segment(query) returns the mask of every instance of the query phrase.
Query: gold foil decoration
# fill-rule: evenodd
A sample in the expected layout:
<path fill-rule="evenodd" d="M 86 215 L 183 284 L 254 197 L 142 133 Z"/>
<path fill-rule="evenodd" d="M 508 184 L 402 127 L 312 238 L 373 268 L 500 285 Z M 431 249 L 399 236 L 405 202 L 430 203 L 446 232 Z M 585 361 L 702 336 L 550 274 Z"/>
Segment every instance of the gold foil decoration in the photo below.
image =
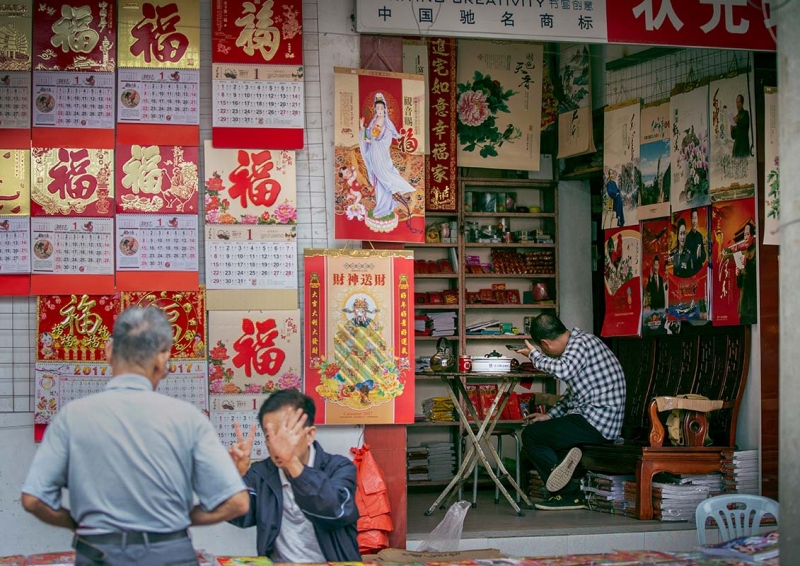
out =
<path fill-rule="evenodd" d="M 113 179 L 114 163 L 113 150 L 98 149 L 33 148 L 32 153 L 32 177 L 31 198 L 34 215 L 62 215 L 109 216 L 114 212 L 114 183 Z"/>
<path fill-rule="evenodd" d="M 147 2 L 137 1 L 123 1 L 119 6 L 118 38 L 119 46 L 118 58 L 120 67 L 169 69 L 173 68 L 192 69 L 200 69 L 200 29 L 199 4 L 196 0 L 184 0 L 152 1 Z"/>
<path fill-rule="evenodd" d="M 0 189 L 0 216 L 30 216 L 30 150 L 0 150 Z"/>
<path fill-rule="evenodd" d="M 0 2 L 0 54 L 0 71 L 31 71 L 32 39 L 32 0 L 14 0 L 13 2 Z"/>

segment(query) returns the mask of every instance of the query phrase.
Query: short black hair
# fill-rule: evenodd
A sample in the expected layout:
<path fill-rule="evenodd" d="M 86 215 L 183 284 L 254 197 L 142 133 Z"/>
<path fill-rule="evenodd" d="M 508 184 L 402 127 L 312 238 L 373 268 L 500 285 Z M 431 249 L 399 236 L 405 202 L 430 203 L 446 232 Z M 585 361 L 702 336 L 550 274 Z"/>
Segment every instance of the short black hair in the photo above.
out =
<path fill-rule="evenodd" d="M 290 407 L 294 409 L 302 408 L 307 417 L 305 426 L 309 427 L 314 425 L 315 412 L 315 404 L 312 398 L 293 388 L 293 389 L 280 390 L 273 393 L 262 403 L 258 415 L 258 422 L 263 427 L 263 418 L 266 414 L 276 412 L 285 407 Z"/>
<path fill-rule="evenodd" d="M 752 221 L 748 221 L 747 223 L 746 221 L 745 227 L 750 227 L 750 233 L 751 237 L 755 237 L 755 225 Z M 743 228 L 743 233 L 744 231 L 744 226 Z"/>
<path fill-rule="evenodd" d="M 685 218 L 682 217 L 678 220 L 676 230 L 677 231 L 679 232 L 680 227 L 683 226 L 685 229 L 686 227 L 686 222 Z"/>
<path fill-rule="evenodd" d="M 540 344 L 543 339 L 551 340 L 555 340 L 568 331 L 564 324 L 557 316 L 550 314 L 541 314 L 534 319 L 531 324 L 531 337 L 536 344 Z"/>
<path fill-rule="evenodd" d="M 653 262 L 659 262 L 660 264 L 660 257 L 657 255 L 655 255 L 653 259 Z"/>

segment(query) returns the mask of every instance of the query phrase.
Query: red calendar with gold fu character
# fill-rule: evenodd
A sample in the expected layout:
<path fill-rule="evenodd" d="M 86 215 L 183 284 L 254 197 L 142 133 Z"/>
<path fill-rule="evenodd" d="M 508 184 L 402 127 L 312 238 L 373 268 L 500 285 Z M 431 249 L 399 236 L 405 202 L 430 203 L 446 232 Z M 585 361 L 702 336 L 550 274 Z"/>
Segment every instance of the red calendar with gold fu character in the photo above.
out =
<path fill-rule="evenodd" d="M 305 392 L 315 400 L 317 411 L 317 422 L 331 424 L 405 424 L 414 422 L 413 252 L 392 250 L 333 250 L 305 249 Z"/>

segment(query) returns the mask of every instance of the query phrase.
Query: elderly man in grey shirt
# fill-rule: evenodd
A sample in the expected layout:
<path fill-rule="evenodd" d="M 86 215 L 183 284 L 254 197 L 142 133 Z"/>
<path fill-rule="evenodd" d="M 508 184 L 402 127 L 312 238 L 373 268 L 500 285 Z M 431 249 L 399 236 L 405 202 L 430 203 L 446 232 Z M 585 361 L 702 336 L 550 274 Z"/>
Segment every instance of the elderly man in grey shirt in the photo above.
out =
<path fill-rule="evenodd" d="M 105 347 L 114 377 L 103 392 L 69 403 L 50 424 L 22 488 L 22 507 L 46 523 L 76 531 L 74 543 L 77 554 L 76 565 L 140 565 L 155 566 L 199 564 L 186 529 L 191 525 L 206 525 L 226 521 L 248 512 L 249 496 L 240 476 L 206 417 L 193 405 L 154 392 L 160 380 L 166 376 L 173 336 L 167 317 L 158 308 L 132 308 L 124 311 L 115 322 L 113 339 Z M 71 511 L 60 504 L 64 487 L 69 487 Z M 196 495 L 199 506 L 192 506 Z"/>

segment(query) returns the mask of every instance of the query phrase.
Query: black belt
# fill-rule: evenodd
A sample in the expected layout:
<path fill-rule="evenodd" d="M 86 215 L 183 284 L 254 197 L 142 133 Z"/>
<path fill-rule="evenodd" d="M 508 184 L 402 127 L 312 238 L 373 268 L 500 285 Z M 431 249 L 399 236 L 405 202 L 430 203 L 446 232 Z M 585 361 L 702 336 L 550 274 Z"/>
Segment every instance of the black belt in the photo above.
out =
<path fill-rule="evenodd" d="M 188 532 L 185 528 L 184 530 L 167 533 L 155 533 L 135 531 L 117 532 L 104 534 L 90 535 L 77 535 L 77 538 L 93 545 L 135 545 L 149 543 L 155 543 L 181 539 L 189 536 Z"/>

